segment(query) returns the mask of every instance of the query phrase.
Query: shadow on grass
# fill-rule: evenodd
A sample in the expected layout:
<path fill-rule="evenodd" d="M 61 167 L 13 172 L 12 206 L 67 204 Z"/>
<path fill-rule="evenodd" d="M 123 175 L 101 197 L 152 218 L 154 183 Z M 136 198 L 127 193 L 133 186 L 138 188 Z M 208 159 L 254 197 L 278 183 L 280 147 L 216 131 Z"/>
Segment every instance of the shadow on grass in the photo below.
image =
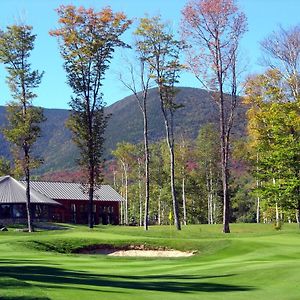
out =
<path fill-rule="evenodd" d="M 5 274 L 0 274 L 0 300 L 32 300 L 50 300 L 50 298 L 44 296 L 36 295 L 35 291 L 35 296 L 30 296 L 33 294 L 31 289 L 32 285 L 24 281 L 16 280 L 18 279 L 10 277 L 3 275 Z M 7 295 L 7 293 L 10 294 L 14 293 L 14 295 Z M 22 293 L 22 296 L 18 295 L 18 293 Z"/>
<path fill-rule="evenodd" d="M 10 265 L 8 266 L 0 266 L 0 276 L 8 276 L 23 281 L 29 281 L 34 285 L 45 287 L 53 287 L 65 289 L 78 289 L 99 291 L 102 288 L 110 287 L 114 288 L 138 290 L 143 290 L 160 291 L 178 293 L 205 292 L 237 292 L 254 290 L 254 287 L 237 285 L 216 283 L 207 281 L 209 279 L 215 279 L 235 276 L 234 274 L 210 276 L 170 275 L 171 274 L 164 275 L 152 276 L 125 276 L 98 274 L 94 274 L 83 272 L 72 271 L 60 268 L 48 266 L 22 266 Z M 1 287 L 5 288 L 5 282 L 1 282 Z M 12 288 L 11 286 L 7 286 L 6 288 Z M 108 292 L 117 292 L 112 290 Z"/>
<path fill-rule="evenodd" d="M 32 296 L 34 297 L 28 296 L 5 296 L 5 298 L 0 297 L 0 300 L 50 300 L 50 298 L 46 297 L 38 297 Z"/>
<path fill-rule="evenodd" d="M 16 259 L 7 259 L 1 258 L 0 263 L 0 268 L 2 264 L 3 265 L 8 265 L 6 264 L 12 265 L 29 264 L 33 265 L 32 264 L 34 263 L 39 264 L 39 263 L 43 264 L 46 263 L 48 265 L 59 265 L 56 263 L 51 263 L 47 260 L 46 262 L 45 259 L 24 259 L 20 260 Z"/>

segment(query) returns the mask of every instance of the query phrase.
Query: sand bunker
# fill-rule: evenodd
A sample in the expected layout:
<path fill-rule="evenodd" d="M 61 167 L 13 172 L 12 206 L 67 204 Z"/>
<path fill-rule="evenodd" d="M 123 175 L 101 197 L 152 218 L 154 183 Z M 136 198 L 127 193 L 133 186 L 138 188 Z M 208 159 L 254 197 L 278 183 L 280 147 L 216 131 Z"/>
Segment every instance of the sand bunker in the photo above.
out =
<path fill-rule="evenodd" d="M 107 255 L 114 256 L 126 256 L 145 257 L 188 257 L 194 255 L 192 252 L 185 252 L 173 250 L 126 250 L 124 251 L 120 250 L 109 254 Z"/>
<path fill-rule="evenodd" d="M 75 253 L 84 254 L 99 254 L 113 256 L 121 256 L 126 257 L 124 256 L 137 257 L 188 257 L 193 256 L 196 252 L 185 252 L 176 250 L 161 248 L 156 249 L 150 248 L 144 245 L 129 245 L 118 247 L 113 246 L 109 245 L 93 245 L 85 248 L 78 249 Z"/>

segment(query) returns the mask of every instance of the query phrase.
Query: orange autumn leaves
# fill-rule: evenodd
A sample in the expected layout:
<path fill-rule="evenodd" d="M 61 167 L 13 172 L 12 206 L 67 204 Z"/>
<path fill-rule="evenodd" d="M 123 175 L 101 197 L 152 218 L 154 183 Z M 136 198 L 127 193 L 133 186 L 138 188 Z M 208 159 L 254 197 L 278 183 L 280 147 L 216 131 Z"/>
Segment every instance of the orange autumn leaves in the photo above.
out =
<path fill-rule="evenodd" d="M 76 7 L 72 5 L 62 5 L 56 10 L 59 17 L 58 23 L 62 26 L 58 29 L 50 31 L 50 35 L 62 38 L 64 44 L 70 46 L 77 42 L 83 41 L 88 35 L 90 39 L 94 39 L 95 46 L 99 41 L 100 43 L 99 47 L 103 41 L 109 38 L 113 39 L 123 33 L 130 25 L 132 21 L 127 19 L 126 15 L 122 12 L 118 12 L 114 13 L 110 7 L 106 7 L 98 12 L 92 8 Z"/>

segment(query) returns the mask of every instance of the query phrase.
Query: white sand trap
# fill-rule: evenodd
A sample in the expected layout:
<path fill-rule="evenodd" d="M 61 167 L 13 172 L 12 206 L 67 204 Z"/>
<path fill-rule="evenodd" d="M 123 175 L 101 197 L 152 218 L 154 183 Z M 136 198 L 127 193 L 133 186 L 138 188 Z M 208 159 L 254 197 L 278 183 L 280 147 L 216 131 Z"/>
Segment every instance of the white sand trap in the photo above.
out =
<path fill-rule="evenodd" d="M 108 254 L 106 255 L 113 256 L 121 256 L 140 257 L 189 257 L 194 255 L 194 253 L 192 252 L 185 252 L 174 250 L 120 250 Z"/>
<path fill-rule="evenodd" d="M 163 257 L 189 257 L 194 255 L 197 251 L 190 251 L 186 252 L 177 250 L 170 249 L 166 249 L 161 247 L 157 249 L 152 249 L 144 245 L 127 245 L 120 247 L 113 246 L 109 245 L 94 245 L 79 249 L 76 253 L 85 254 L 99 254 L 111 256 L 144 257 L 158 257 L 156 258 Z"/>

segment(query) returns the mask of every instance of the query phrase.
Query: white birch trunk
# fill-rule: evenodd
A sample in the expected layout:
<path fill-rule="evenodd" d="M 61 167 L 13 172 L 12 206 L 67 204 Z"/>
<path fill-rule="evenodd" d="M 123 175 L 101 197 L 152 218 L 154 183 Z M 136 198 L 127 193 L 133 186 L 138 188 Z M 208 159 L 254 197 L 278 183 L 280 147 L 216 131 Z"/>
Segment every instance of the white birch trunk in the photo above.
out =
<path fill-rule="evenodd" d="M 259 223 L 260 223 L 260 198 L 258 195 L 257 199 L 257 203 L 256 218 L 256 222 Z M 257 160 L 256 158 L 257 166 L 256 170 L 258 173 L 258 165 L 259 157 L 257 152 Z M 257 178 L 256 183 L 256 187 L 259 188 L 259 181 Z"/>
<path fill-rule="evenodd" d="M 260 198 L 258 195 L 257 200 L 257 205 L 256 218 L 256 222 L 259 223 L 260 223 Z"/>
<path fill-rule="evenodd" d="M 142 209 L 143 211 L 142 202 L 142 194 L 141 190 L 142 192 L 141 179 L 141 163 L 139 159 L 138 166 L 139 164 L 138 171 L 138 176 L 139 180 L 138 184 L 139 188 L 139 225 L 140 227 L 143 226 L 143 220 Z"/>
<path fill-rule="evenodd" d="M 158 225 L 161 225 L 161 205 L 160 196 L 159 194 L 158 205 Z"/>
<path fill-rule="evenodd" d="M 211 202 L 210 197 L 211 193 L 210 192 L 209 183 L 209 179 L 207 174 L 206 179 L 207 195 L 207 219 L 208 224 L 212 224 L 210 222 L 210 200 Z"/>
<path fill-rule="evenodd" d="M 277 200 L 275 205 L 276 215 L 276 227 L 280 226 L 279 225 L 279 212 Z M 273 179 L 273 185 L 277 184 L 276 183 L 276 181 L 274 177 Z"/>
<path fill-rule="evenodd" d="M 213 187 L 213 177 L 211 163 L 210 161 L 210 224 L 213 224 L 214 223 L 213 212 L 213 192 L 214 194 Z"/>
<path fill-rule="evenodd" d="M 279 217 L 279 213 L 277 201 L 275 206 L 276 212 L 276 225 L 278 228 L 279 224 L 279 220 L 280 222 Z"/>
<path fill-rule="evenodd" d="M 120 221 L 122 226 L 124 223 L 124 217 L 123 219 L 124 213 L 124 206 L 123 201 L 121 201 L 120 216 Z M 121 189 L 121 195 L 124 199 L 124 175 L 122 171 L 121 184 L 122 188 Z"/>
<path fill-rule="evenodd" d="M 127 167 L 125 163 L 123 161 L 122 163 L 124 172 L 125 188 L 125 197 L 124 214 L 124 221 L 125 225 L 128 225 L 128 178 Z"/>
<path fill-rule="evenodd" d="M 186 225 L 187 225 L 187 219 L 186 204 L 185 189 L 185 179 L 183 176 L 182 181 L 182 193 L 183 209 L 183 224 Z"/>

